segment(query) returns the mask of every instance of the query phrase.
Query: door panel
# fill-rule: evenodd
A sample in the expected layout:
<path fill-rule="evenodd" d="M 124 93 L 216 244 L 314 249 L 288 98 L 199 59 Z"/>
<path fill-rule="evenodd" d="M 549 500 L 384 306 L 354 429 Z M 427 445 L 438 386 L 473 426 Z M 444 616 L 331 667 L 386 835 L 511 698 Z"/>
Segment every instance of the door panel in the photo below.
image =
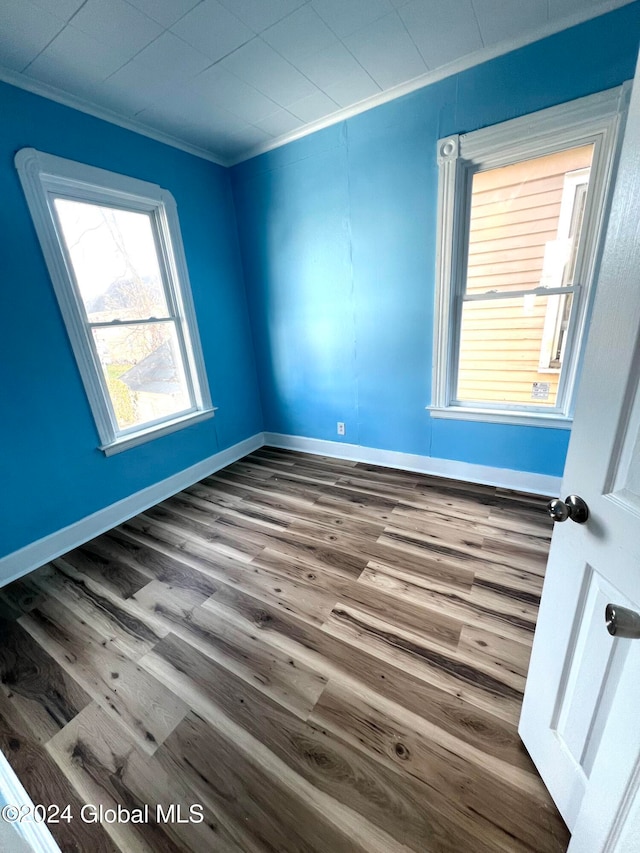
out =
<path fill-rule="evenodd" d="M 591 513 L 585 524 L 557 523 L 553 536 L 520 724 L 520 734 L 573 835 L 569 853 L 640 850 L 640 819 L 640 640 L 609 636 L 605 622 L 605 607 L 610 602 L 640 612 L 640 78 L 637 71 L 607 233 L 561 496 L 577 494 L 586 500 Z"/>
<path fill-rule="evenodd" d="M 590 566 L 585 566 L 583 591 L 580 597 L 559 696 L 551 726 L 575 763 L 584 775 L 585 784 L 591 772 L 600 744 L 605 725 L 615 696 L 626 658 L 629 646 L 603 631 L 603 616 L 607 604 L 612 601 L 633 609 L 633 603 L 606 581 L 604 577 Z"/>

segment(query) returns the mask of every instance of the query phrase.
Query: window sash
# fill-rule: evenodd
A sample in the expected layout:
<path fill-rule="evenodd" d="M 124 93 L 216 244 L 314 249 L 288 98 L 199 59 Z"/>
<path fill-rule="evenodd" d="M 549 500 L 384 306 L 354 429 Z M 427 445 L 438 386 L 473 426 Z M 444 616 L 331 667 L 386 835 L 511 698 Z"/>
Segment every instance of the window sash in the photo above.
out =
<path fill-rule="evenodd" d="M 462 294 L 461 298 L 463 302 L 498 301 L 504 299 L 515 299 L 529 295 L 543 296 L 562 295 L 573 293 L 578 293 L 581 289 L 580 283 L 575 284 L 556 288 L 549 288 L 541 287 L 511 291 L 487 291 L 486 293 Z"/>
<path fill-rule="evenodd" d="M 509 421 L 509 412 L 541 417 L 541 423 L 552 416 L 569 422 L 572 416 L 573 394 L 590 301 L 590 290 L 597 263 L 597 248 L 607 208 L 610 183 L 620 139 L 619 131 L 627 107 L 630 85 L 621 87 L 468 134 L 440 139 L 437 150 L 439 168 L 438 199 L 438 220 L 432 402 L 427 408 L 439 417 L 446 417 L 447 409 L 459 415 L 467 408 L 471 419 L 478 420 L 485 411 L 488 420 Z M 589 144 L 594 146 L 589 190 L 573 285 L 559 288 L 535 288 L 506 293 L 466 294 L 466 267 L 468 255 L 472 181 L 474 173 Z M 522 297 L 528 293 L 545 296 L 573 293 L 572 317 L 565 350 L 568 362 L 563 370 L 555 407 L 481 401 L 456 401 L 463 301 Z M 517 417 L 509 422 L 520 422 Z"/>
<path fill-rule="evenodd" d="M 169 192 L 153 184 L 29 149 L 23 149 L 16 154 L 15 162 L 63 316 L 100 437 L 100 446 L 107 456 L 214 414 L 212 406 L 190 288 L 175 201 Z M 183 364 L 189 410 L 121 430 L 117 424 L 101 361 L 95 345 L 93 329 L 130 325 L 126 320 L 97 323 L 89 321 L 78 287 L 54 204 L 56 197 L 97 204 L 115 209 L 145 213 L 151 217 L 152 230 L 169 317 L 134 319 L 133 324 L 173 323 Z"/>
<path fill-rule="evenodd" d="M 555 405 L 538 405 L 533 401 L 529 403 L 525 403 L 490 401 L 479 399 L 460 399 L 457 394 L 459 379 L 459 360 L 461 349 L 462 302 L 460 302 L 460 310 L 458 314 L 457 334 L 453 339 L 456 347 L 455 358 L 455 367 L 452 371 L 452 381 L 450 406 L 461 408 L 467 407 L 493 409 L 504 412 L 512 409 L 519 412 L 538 413 L 549 415 L 562 415 L 565 410 L 564 404 L 567 387 L 566 371 L 562 369 L 555 370 L 559 377 Z M 571 306 L 566 338 L 564 347 L 565 351 L 569 351 L 575 340 L 575 324 L 573 320 L 578 309 L 577 300 L 575 297 Z M 564 288 L 558 291 L 560 295 L 576 292 L 576 288 Z M 482 301 L 500 301 L 499 299 L 487 300 L 472 299 L 467 301 L 477 302 Z M 525 296 L 527 292 L 519 292 L 516 296 Z M 548 295 L 548 291 L 544 291 L 543 295 Z"/>
<path fill-rule="evenodd" d="M 96 360 L 99 365 L 99 377 L 105 397 L 105 403 L 109 408 L 118 437 L 124 437 L 164 422 L 171 418 L 177 418 L 182 417 L 198 410 L 195 398 L 194 389 L 184 351 L 184 344 L 180 331 L 180 322 L 171 318 L 158 320 L 91 324 L 87 324 L 88 335 Z M 142 326 L 163 325 L 171 325 L 175 330 L 182 362 L 186 396 L 189 401 L 188 405 L 169 416 L 165 416 L 128 427 L 119 427 L 113 401 L 106 381 L 104 365 L 98 351 L 94 335 L 91 330 L 95 328 L 125 328 L 130 325 Z"/>
<path fill-rule="evenodd" d="M 91 329 L 95 328 L 137 326 L 167 323 L 174 325 L 183 366 L 188 406 L 175 413 L 173 417 L 182 417 L 198 410 L 193 373 L 189 366 L 189 356 L 183 319 L 180 315 L 176 295 L 177 288 L 167 267 L 168 252 L 161 250 L 164 245 L 170 250 L 170 235 L 161 232 L 161 203 L 147 210 L 139 211 L 149 214 L 152 232 L 165 300 L 169 316 L 97 322 L 89 320 L 61 223 L 55 207 L 55 200 L 62 197 L 75 201 L 90 201 L 79 195 L 49 193 L 49 206 L 61 249 L 65 258 L 69 280 L 72 288 L 76 307 L 85 327 L 85 338 L 94 360 L 98 380 L 114 439 L 124 437 L 167 421 L 168 416 L 124 428 L 119 425 L 110 391 L 107 384 L 104 367 Z M 113 204 L 101 199 L 99 206 L 126 211 L 133 210 L 130 206 Z"/>
<path fill-rule="evenodd" d="M 55 203 L 58 199 L 83 202 L 126 212 L 135 212 L 149 215 L 151 230 L 155 248 L 167 310 L 166 319 L 178 319 L 178 309 L 174 293 L 175 287 L 172 281 L 167 263 L 167 253 L 163 251 L 162 228 L 162 221 L 159 212 L 160 202 L 153 206 L 145 204 L 141 206 L 127 205 L 112 203 L 103 198 L 103 193 L 99 193 L 100 200 L 93 198 L 94 194 L 89 191 L 87 197 L 53 192 L 48 193 L 48 205 L 57 234 L 61 250 L 65 257 L 68 274 L 74 289 L 78 309 L 86 322 L 90 323 L 75 272 L 73 262 L 65 240 L 62 224 Z M 139 320 L 162 319 L 162 318 L 144 318 Z"/>

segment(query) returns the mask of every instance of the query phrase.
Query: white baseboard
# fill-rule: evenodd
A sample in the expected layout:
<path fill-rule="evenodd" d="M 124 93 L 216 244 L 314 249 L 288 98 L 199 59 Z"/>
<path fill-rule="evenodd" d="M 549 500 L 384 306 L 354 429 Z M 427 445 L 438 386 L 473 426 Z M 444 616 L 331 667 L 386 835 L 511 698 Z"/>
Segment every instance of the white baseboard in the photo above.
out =
<path fill-rule="evenodd" d="M 211 456 L 192 466 L 144 489 L 0 559 L 0 587 L 15 580 L 51 560 L 73 549 L 171 496 L 250 453 L 264 444 L 264 437 L 262 433 L 257 434 Z"/>
<path fill-rule="evenodd" d="M 542 474 L 493 467 L 458 461 L 401 452 L 384 450 L 353 444 L 266 432 L 264 436 L 264 444 L 285 449 L 297 450 L 313 454 L 372 464 L 466 481 L 479 483 L 546 496 L 557 496 L 560 492 L 561 478 Z"/>
<path fill-rule="evenodd" d="M 226 449 L 162 481 L 144 489 L 0 559 L 0 587 L 27 574 L 31 571 L 99 535 L 254 451 L 264 445 L 302 451 L 312 454 L 361 462 L 460 480 L 480 483 L 542 495 L 556 495 L 560 493 L 561 478 L 557 477 L 394 451 L 390 451 L 346 443 L 272 433 L 258 433 L 253 436 Z"/>

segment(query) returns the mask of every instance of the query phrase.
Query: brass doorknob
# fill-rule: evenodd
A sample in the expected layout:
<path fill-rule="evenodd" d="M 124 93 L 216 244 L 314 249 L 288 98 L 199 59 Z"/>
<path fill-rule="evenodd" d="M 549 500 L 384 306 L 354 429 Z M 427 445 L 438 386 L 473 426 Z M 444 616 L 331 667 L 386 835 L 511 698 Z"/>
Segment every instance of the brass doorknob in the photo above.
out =
<path fill-rule="evenodd" d="M 569 519 L 580 524 L 586 522 L 589 516 L 589 511 L 586 502 L 580 497 L 576 495 L 569 495 L 565 500 L 555 499 L 551 500 L 547 505 L 547 511 L 550 517 L 556 522 L 563 522 Z"/>

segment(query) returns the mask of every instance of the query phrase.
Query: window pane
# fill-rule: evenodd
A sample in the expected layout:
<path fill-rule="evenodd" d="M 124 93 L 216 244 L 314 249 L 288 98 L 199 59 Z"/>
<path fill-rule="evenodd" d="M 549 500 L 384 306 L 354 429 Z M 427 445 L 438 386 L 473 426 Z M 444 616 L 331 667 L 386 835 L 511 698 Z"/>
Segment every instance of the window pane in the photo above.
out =
<path fill-rule="evenodd" d="M 174 322 L 93 328 L 93 334 L 118 424 L 121 429 L 137 426 L 174 415 L 192 408 L 185 377 L 184 364 L 179 348 Z"/>
<path fill-rule="evenodd" d="M 147 214 L 66 199 L 57 198 L 54 203 L 89 322 L 159 318 L 169 316 L 154 239 L 151 217 Z"/>
<path fill-rule="evenodd" d="M 493 402 L 542 407 L 556 405 L 569 317 L 573 293 L 563 295 L 544 296 L 529 294 L 513 299 L 490 299 L 463 303 L 457 395 L 458 402 Z"/>
<path fill-rule="evenodd" d="M 528 290 L 540 287 L 558 287 L 572 284 L 577 250 L 581 231 L 593 149 L 593 144 L 473 174 L 466 293 L 481 293 L 495 291 Z"/>

